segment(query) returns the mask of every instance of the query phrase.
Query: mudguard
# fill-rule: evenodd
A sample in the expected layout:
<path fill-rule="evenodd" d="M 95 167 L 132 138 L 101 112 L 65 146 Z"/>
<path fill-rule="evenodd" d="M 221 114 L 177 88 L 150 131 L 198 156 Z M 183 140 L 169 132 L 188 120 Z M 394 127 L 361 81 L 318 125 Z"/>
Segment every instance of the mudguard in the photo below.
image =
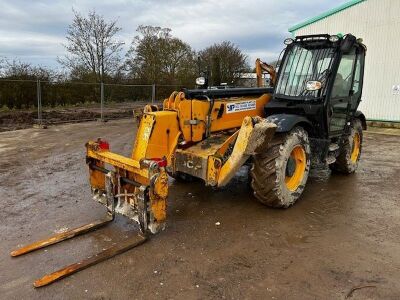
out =
<path fill-rule="evenodd" d="M 361 121 L 363 130 L 367 130 L 366 116 L 365 118 L 365 116 L 361 111 L 357 110 L 354 115 L 354 117 L 360 119 Z"/>
<path fill-rule="evenodd" d="M 306 118 L 302 116 L 289 114 L 275 114 L 267 117 L 267 121 L 273 122 L 277 125 L 276 132 L 281 133 L 289 132 L 291 130 L 298 124 L 300 124 L 304 127 L 312 128 L 312 125 L 310 121 Z"/>

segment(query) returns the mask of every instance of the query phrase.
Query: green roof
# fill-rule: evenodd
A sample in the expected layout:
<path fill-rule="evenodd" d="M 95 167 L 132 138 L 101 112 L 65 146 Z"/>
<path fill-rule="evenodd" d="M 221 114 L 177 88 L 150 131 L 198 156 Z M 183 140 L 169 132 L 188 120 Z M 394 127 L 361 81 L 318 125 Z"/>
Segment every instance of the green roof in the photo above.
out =
<path fill-rule="evenodd" d="M 346 9 L 362 2 L 367 1 L 365 0 L 352 0 L 350 1 L 345 3 L 337 7 L 327 11 L 321 14 L 316 16 L 290 27 L 288 31 L 292 33 L 301 28 L 316 22 L 320 20 L 330 16 Z"/>

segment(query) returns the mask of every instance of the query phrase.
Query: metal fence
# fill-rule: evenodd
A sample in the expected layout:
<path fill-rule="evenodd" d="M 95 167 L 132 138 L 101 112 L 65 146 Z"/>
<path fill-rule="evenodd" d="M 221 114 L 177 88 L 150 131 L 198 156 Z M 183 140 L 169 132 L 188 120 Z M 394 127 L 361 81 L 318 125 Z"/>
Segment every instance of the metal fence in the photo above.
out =
<path fill-rule="evenodd" d="M 176 85 L 134 84 L 87 83 L 81 82 L 55 82 L 36 80 L 20 80 L 0 79 L 0 110 L 24 111 L 31 114 L 35 113 L 34 122 L 39 124 L 68 122 L 76 120 L 89 120 L 98 119 L 103 121 L 108 119 L 126 117 L 131 117 L 133 109 L 146 103 L 153 103 L 158 102 L 169 96 L 172 91 L 182 88 Z"/>

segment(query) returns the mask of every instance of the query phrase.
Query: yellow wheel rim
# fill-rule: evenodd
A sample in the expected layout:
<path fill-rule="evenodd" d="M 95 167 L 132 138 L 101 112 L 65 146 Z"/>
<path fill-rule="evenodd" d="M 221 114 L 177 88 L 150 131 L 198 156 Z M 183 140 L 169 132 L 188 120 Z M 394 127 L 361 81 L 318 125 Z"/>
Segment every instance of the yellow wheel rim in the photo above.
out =
<path fill-rule="evenodd" d="M 286 167 L 286 173 L 285 182 L 286 186 L 290 191 L 294 191 L 298 188 L 302 181 L 304 177 L 306 166 L 306 154 L 304 148 L 300 145 L 296 145 L 293 149 L 288 160 Z M 292 166 L 290 172 L 288 172 L 288 166 L 289 162 Z"/>
<path fill-rule="evenodd" d="M 360 153 L 360 149 L 361 141 L 360 136 L 358 132 L 356 132 L 353 139 L 353 143 L 351 155 L 351 161 L 354 163 L 356 163 Z"/>

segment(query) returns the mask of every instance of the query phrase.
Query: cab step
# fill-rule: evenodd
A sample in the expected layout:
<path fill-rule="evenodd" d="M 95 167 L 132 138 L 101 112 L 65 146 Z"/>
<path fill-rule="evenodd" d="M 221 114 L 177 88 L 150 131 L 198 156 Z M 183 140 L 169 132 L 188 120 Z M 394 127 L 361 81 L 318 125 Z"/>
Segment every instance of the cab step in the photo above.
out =
<path fill-rule="evenodd" d="M 329 146 L 329 152 L 333 152 L 339 150 L 339 145 L 336 143 L 331 143 Z"/>

